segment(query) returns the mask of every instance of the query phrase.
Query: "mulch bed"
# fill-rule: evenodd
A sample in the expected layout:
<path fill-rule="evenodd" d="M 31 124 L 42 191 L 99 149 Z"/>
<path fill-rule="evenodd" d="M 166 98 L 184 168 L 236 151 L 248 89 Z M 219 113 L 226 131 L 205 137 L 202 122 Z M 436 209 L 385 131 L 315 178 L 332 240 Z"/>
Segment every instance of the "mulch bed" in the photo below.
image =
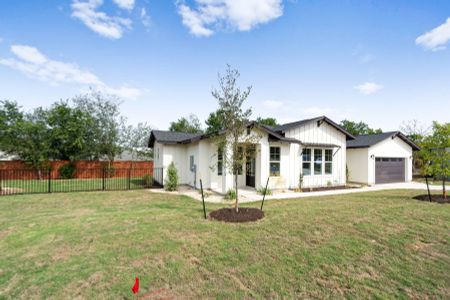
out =
<path fill-rule="evenodd" d="M 224 208 L 214 211 L 209 214 L 210 218 L 220 221 L 238 223 L 243 222 L 247 222 L 256 221 L 264 217 L 264 212 L 259 209 L 255 208 L 239 208 L 238 212 L 233 208 Z"/>
<path fill-rule="evenodd" d="M 443 195 L 432 194 L 431 196 L 431 200 L 432 202 L 443 203 L 450 203 L 450 197 L 447 197 L 447 199 L 445 199 L 441 196 Z M 429 199 L 428 194 L 422 194 L 424 195 L 420 195 L 413 197 L 413 199 L 429 202 Z"/>

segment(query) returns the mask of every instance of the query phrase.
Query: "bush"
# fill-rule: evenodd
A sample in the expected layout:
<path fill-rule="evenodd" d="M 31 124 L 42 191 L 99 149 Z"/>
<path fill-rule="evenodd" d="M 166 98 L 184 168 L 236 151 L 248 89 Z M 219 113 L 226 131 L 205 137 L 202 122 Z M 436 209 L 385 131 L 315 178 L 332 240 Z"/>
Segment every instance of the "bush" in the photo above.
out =
<path fill-rule="evenodd" d="M 233 189 L 229 189 L 226 194 L 225 197 L 225 199 L 231 200 L 235 200 L 236 198 L 236 191 Z"/>
<path fill-rule="evenodd" d="M 262 187 L 258 189 L 257 188 L 257 193 L 263 195 L 264 195 L 265 191 L 266 193 L 266 195 L 272 195 L 272 190 L 269 188 L 268 187 L 266 191 L 266 188 Z"/>
<path fill-rule="evenodd" d="M 165 181 L 165 189 L 168 191 L 176 191 L 178 188 L 178 177 L 177 170 L 173 162 L 169 165 L 168 170 L 167 177 Z"/>
<path fill-rule="evenodd" d="M 153 179 L 152 175 L 148 174 L 145 174 L 143 177 L 143 182 L 145 187 L 151 187 L 153 184 Z"/>
<path fill-rule="evenodd" d="M 75 176 L 76 169 L 74 164 L 72 163 L 68 163 L 63 165 L 59 168 L 60 178 L 63 179 L 73 179 Z"/>

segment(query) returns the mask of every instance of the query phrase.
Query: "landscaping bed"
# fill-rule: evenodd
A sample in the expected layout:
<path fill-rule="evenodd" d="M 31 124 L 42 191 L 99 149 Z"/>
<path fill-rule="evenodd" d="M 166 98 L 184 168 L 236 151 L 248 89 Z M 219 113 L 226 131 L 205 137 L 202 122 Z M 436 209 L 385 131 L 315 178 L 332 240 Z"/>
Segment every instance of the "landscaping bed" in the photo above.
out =
<path fill-rule="evenodd" d="M 303 189 L 303 192 L 308 192 L 323 191 L 334 190 L 351 189 L 359 188 L 359 186 L 355 186 L 344 185 L 340 186 L 335 186 L 323 187 L 311 188 L 307 188 Z"/>
<path fill-rule="evenodd" d="M 221 208 L 223 209 L 216 210 L 210 213 L 210 218 L 220 221 L 237 223 L 246 222 L 256 221 L 264 217 L 264 213 L 262 210 L 255 208 L 239 208 L 238 212 L 233 208 Z"/>
<path fill-rule="evenodd" d="M 431 196 L 431 202 L 444 203 L 450 203 L 450 197 L 447 197 L 447 199 L 444 199 L 442 195 L 434 194 L 432 195 Z M 412 198 L 414 199 L 422 201 L 430 202 L 430 200 L 428 194 L 422 194 L 424 195 L 419 195 Z"/>

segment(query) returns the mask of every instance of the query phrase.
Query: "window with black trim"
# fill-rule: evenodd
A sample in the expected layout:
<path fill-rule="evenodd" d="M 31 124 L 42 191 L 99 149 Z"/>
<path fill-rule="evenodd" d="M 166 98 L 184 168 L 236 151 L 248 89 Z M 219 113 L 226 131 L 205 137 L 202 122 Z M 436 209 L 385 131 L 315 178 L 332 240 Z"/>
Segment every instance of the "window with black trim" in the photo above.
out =
<path fill-rule="evenodd" d="M 302 165 L 303 175 L 311 175 L 311 149 L 307 148 L 305 148 L 304 150 L 303 148 L 302 159 Z"/>
<path fill-rule="evenodd" d="M 217 170 L 217 175 L 221 176 L 222 174 L 223 176 L 223 152 L 220 148 L 218 151 L 218 155 Z"/>
<path fill-rule="evenodd" d="M 325 149 L 325 174 L 328 175 L 332 175 L 333 169 L 333 161 L 332 163 L 333 157 L 333 153 L 332 149 Z"/>
<path fill-rule="evenodd" d="M 272 176 L 280 176 L 280 162 L 281 158 L 280 151 L 280 147 L 270 147 L 270 156 L 269 171 L 269 175 Z"/>

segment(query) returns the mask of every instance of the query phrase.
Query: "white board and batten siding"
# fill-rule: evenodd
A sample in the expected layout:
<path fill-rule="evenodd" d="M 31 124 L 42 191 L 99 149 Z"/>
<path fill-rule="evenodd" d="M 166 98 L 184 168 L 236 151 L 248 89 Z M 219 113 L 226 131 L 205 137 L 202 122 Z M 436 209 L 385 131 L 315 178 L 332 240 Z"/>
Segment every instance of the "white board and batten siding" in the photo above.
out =
<path fill-rule="evenodd" d="M 330 144 L 338 146 L 334 148 L 328 148 L 333 150 L 333 164 L 332 175 L 305 175 L 303 179 L 303 187 L 311 187 L 333 185 L 342 185 L 346 184 L 346 135 L 324 121 L 319 127 L 316 122 L 310 122 L 300 126 L 287 130 L 285 136 L 299 140 L 303 143 L 326 144 Z M 295 188 L 299 186 L 299 178 L 302 166 L 302 159 L 301 155 L 302 151 L 302 146 L 298 144 L 291 144 L 290 159 L 291 168 L 290 169 L 290 188 Z M 314 172 L 312 163 L 311 169 L 313 174 Z M 313 147 L 311 156 L 314 156 L 313 151 Z M 322 165 L 322 172 L 324 168 Z"/>

